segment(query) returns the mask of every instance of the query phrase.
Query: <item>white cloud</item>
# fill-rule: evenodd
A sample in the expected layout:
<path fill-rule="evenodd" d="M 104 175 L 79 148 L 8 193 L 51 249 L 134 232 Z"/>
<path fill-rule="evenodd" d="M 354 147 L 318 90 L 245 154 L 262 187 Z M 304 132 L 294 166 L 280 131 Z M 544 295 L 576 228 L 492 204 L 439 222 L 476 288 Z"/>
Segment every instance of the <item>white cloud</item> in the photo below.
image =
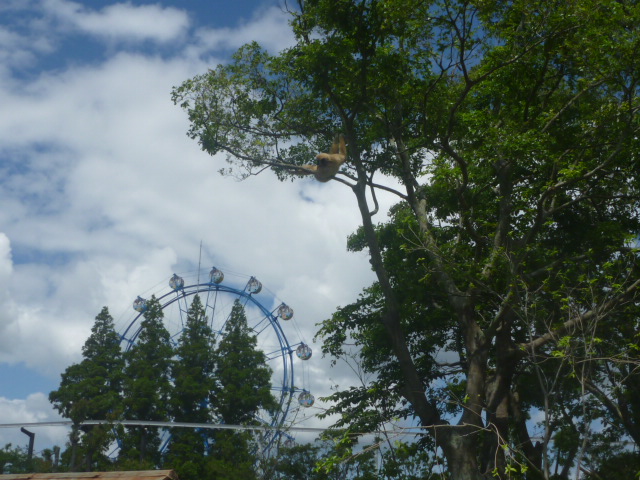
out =
<path fill-rule="evenodd" d="M 8 399 L 0 396 L 0 424 L 15 424 L 58 421 L 63 420 L 52 408 L 47 396 L 41 393 L 30 394 L 26 399 Z M 55 426 L 47 427 L 30 426 L 29 430 L 36 434 L 34 441 L 34 449 L 36 453 L 45 448 L 49 448 L 53 445 L 64 446 L 68 433 L 68 428 Z M 20 446 L 28 444 L 28 438 L 21 432 L 19 427 L 0 429 L 0 437 L 4 445 L 10 443 L 14 446 Z"/>
<path fill-rule="evenodd" d="M 5 292 L 13 270 L 10 241 L 6 235 L 0 232 L 0 288 L 3 293 Z"/>
<path fill-rule="evenodd" d="M 80 303 L 69 302 L 65 286 L 73 285 L 72 289 L 77 289 L 78 283 L 65 281 L 78 269 L 66 268 L 57 273 L 47 265 L 35 265 L 21 266 L 14 270 L 5 258 L 2 262 L 2 294 L 0 300 L 0 362 L 13 365 L 21 363 L 44 374 L 54 378 L 69 364 L 77 360 L 80 348 L 89 333 L 90 324 L 85 321 L 85 306 Z M 55 291 L 51 292 L 51 285 L 56 285 Z M 7 239 L 5 235 L 0 235 L 0 240 Z"/>
<path fill-rule="evenodd" d="M 145 5 L 135 6 L 128 2 L 108 5 L 98 11 L 89 9 L 79 3 L 66 0 L 43 0 L 43 6 L 48 12 L 67 24 L 85 33 L 113 41 L 143 41 L 147 40 L 164 43 L 176 40 L 184 34 L 189 25 L 188 15 L 182 10 L 170 7 L 162 7 L 158 5 Z"/>
<path fill-rule="evenodd" d="M 293 45 L 294 37 L 288 24 L 291 16 L 279 7 L 271 7 L 256 12 L 251 21 L 236 28 L 203 29 L 198 32 L 199 46 L 202 50 L 236 49 L 249 42 L 256 41 L 270 52 L 275 53 Z"/>
<path fill-rule="evenodd" d="M 24 29 L 17 28 L 15 24 L 9 22 L 4 25 L 0 24 L 0 83 L 12 83 L 16 81 L 10 77 L 10 69 L 25 69 L 35 65 L 40 55 L 52 53 L 55 48 L 50 35 L 42 35 L 39 27 L 32 22 L 27 22 L 30 28 Z M 3 2 L 0 6 L 0 13 L 7 18 L 36 7 L 26 0 L 22 2 Z M 22 18 L 16 24 L 25 23 Z M 15 82 L 17 86 L 20 82 Z"/>
<path fill-rule="evenodd" d="M 9 291 L 12 282 L 13 266 L 10 242 L 8 238 L 4 233 L 0 233 L 0 360 L 8 361 L 2 358 L 2 353 L 13 349 L 14 342 L 19 328 L 19 324 L 17 312 L 17 307 L 13 300 Z"/>
<path fill-rule="evenodd" d="M 178 264 L 196 264 L 200 240 L 204 245 L 206 269 L 211 262 L 245 274 L 258 276 L 276 295 L 294 306 L 308 342 L 313 336 L 317 322 L 329 316 L 336 306 L 352 300 L 361 287 L 372 279 L 366 257 L 346 253 L 346 236 L 356 228 L 359 216 L 350 190 L 339 184 L 320 185 L 310 179 L 280 184 L 268 173 L 240 183 L 217 174 L 223 158 L 209 158 L 185 133 L 188 127 L 184 114 L 168 100 L 171 88 L 196 70 L 191 63 L 120 53 L 101 65 L 73 69 L 39 78 L 18 93 L 11 91 L 0 92 L 17 115 L 0 120 L 0 128 L 12 133 L 0 144 L 0 150 L 20 152 L 11 157 L 15 170 L 0 193 L 2 203 L 16 207 L 0 211 L 0 220 L 22 248 L 65 259 L 54 266 L 35 262 L 17 266 L 12 282 L 12 296 L 22 307 L 12 345 L 19 345 L 31 337 L 33 348 L 10 348 L 7 354 L 17 361 L 26 361 L 48 373 L 78 360 L 79 350 L 101 305 L 108 305 L 114 317 L 130 314 L 133 298 L 150 287 L 168 279 Z M 302 200 L 301 190 L 314 201 Z"/>

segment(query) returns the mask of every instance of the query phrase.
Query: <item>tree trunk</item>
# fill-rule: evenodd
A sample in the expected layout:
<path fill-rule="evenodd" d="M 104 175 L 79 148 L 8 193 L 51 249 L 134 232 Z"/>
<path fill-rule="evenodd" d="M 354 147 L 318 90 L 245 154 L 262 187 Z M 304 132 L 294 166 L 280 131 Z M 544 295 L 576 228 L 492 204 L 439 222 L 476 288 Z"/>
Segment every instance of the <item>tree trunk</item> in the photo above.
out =
<path fill-rule="evenodd" d="M 479 439 L 475 428 L 459 427 L 448 427 L 452 429 L 447 447 L 443 449 L 447 463 L 448 471 L 452 480 L 482 480 L 484 476 L 480 473 L 477 461 L 477 452 Z"/>
<path fill-rule="evenodd" d="M 486 365 L 482 332 L 473 328 L 468 331 L 466 343 L 470 346 L 471 370 L 469 377 L 474 379 L 470 390 L 474 396 L 472 412 L 462 416 L 468 420 L 474 417 L 472 425 L 450 426 L 440 418 L 438 411 L 427 399 L 425 393 L 426 389 L 420 377 L 407 345 L 406 339 L 401 328 L 399 308 L 383 262 L 374 227 L 370 217 L 365 192 L 366 184 L 360 183 L 353 188 L 358 201 L 372 266 L 384 293 L 386 309 L 383 319 L 383 323 L 388 333 L 405 381 L 401 392 L 411 404 L 423 427 L 431 427 L 436 442 L 443 450 L 452 480 L 481 480 L 477 458 L 478 431 L 483 425 L 480 416 Z"/>
<path fill-rule="evenodd" d="M 399 308 L 398 303 L 390 283 L 382 258 L 375 231 L 369 212 L 366 197 L 366 184 L 362 182 L 352 188 L 357 198 L 363 222 L 363 226 L 370 255 L 370 261 L 384 294 L 385 302 L 385 312 L 383 316 L 383 324 L 389 336 L 395 354 L 398 359 L 401 371 L 405 381 L 402 387 L 402 393 L 412 405 L 417 415 L 422 421 L 423 426 L 443 425 L 437 410 L 427 399 L 425 395 L 426 390 L 411 356 L 404 333 L 401 327 Z"/>
<path fill-rule="evenodd" d="M 140 465 L 142 465 L 145 457 L 146 443 L 146 428 L 143 427 L 141 430 L 140 446 L 139 459 Z"/>
<path fill-rule="evenodd" d="M 77 449 L 79 439 L 78 438 L 78 427 L 74 425 L 72 428 L 72 432 L 70 440 L 71 442 L 71 452 L 70 467 L 70 471 L 72 472 L 76 471 L 76 467 Z"/>

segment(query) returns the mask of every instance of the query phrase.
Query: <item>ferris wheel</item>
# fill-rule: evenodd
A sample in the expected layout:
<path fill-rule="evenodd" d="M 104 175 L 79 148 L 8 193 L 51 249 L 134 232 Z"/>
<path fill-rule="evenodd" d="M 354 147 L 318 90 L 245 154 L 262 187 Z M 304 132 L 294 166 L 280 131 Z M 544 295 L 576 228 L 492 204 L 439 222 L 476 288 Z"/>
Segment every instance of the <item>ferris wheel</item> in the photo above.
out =
<path fill-rule="evenodd" d="M 169 280 L 167 285 L 154 294 L 162 308 L 165 327 L 169 333 L 173 344 L 177 345 L 186 322 L 188 311 L 194 296 L 198 295 L 204 308 L 207 323 L 216 336 L 224 336 L 224 327 L 230 317 L 233 306 L 238 300 L 244 308 L 248 326 L 256 337 L 258 347 L 264 354 L 268 365 L 272 371 L 272 392 L 280 407 L 270 412 L 260 411 L 257 419 L 266 426 L 270 427 L 263 436 L 263 445 L 268 448 L 283 434 L 286 417 L 291 408 L 292 400 L 296 394 L 300 407 L 311 407 L 314 402 L 314 396 L 305 388 L 296 387 L 294 383 L 294 363 L 308 361 L 312 355 L 312 349 L 302 341 L 291 344 L 287 338 L 282 323 L 292 321 L 294 314 L 293 309 L 285 303 L 277 301 L 274 296 L 268 294 L 258 295 L 263 291 L 261 282 L 252 276 L 244 285 L 225 281 L 225 274 L 215 266 L 210 270 L 207 281 L 201 281 L 199 273 L 190 282 L 175 273 Z M 136 342 L 142 328 L 147 299 L 139 295 L 133 303 L 134 317 L 125 326 L 120 334 L 122 350 L 128 351 Z M 276 307 L 266 307 L 267 302 Z"/>

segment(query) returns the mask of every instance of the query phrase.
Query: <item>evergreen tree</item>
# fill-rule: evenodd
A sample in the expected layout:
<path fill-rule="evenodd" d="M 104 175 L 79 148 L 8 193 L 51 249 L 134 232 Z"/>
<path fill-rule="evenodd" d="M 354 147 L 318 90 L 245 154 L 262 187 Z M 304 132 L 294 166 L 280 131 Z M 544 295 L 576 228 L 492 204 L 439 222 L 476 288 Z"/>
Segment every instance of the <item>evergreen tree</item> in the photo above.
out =
<path fill-rule="evenodd" d="M 252 450 L 252 438 L 250 433 L 245 431 L 238 432 L 221 430 L 216 432 L 214 441 L 205 468 L 205 476 L 201 478 L 209 478 L 219 480 L 235 480 L 239 479 L 248 480 L 253 480 L 259 478 L 255 469 L 256 458 Z"/>
<path fill-rule="evenodd" d="M 114 439 L 111 427 L 107 425 L 81 426 L 84 420 L 114 420 L 120 416 L 122 409 L 121 387 L 123 379 L 123 367 L 124 363 L 120 347 L 120 340 L 114 329 L 113 319 L 105 306 L 96 318 L 89 337 L 82 348 L 83 360 L 78 364 L 70 365 L 61 376 L 62 380 L 59 389 L 50 393 L 49 400 L 62 416 L 74 421 L 70 437 L 71 451 L 69 468 L 74 471 L 77 467 L 77 451 L 78 445 L 84 455 L 84 469 L 89 470 L 94 469 L 95 455 L 103 453 Z"/>
<path fill-rule="evenodd" d="M 173 381 L 173 389 L 170 403 L 171 415 L 175 421 L 184 422 L 203 423 L 212 421 L 212 414 L 209 399 L 211 392 L 214 388 L 215 354 L 214 349 L 215 339 L 206 317 L 204 308 L 198 294 L 193 300 L 187 314 L 185 325 L 176 350 L 176 356 L 170 365 Z M 186 480 L 203 478 L 208 430 L 201 432 L 193 429 L 177 428 L 172 430 L 172 436 L 165 465 L 176 470 L 182 480 Z"/>
<path fill-rule="evenodd" d="M 168 405 L 171 388 L 170 375 L 170 368 L 173 351 L 170 341 L 170 335 L 163 323 L 163 313 L 161 305 L 153 296 L 147 303 L 137 341 L 125 355 L 124 404 L 126 420 L 165 421 L 169 419 L 169 409 Z M 129 427 L 124 437 L 119 459 L 123 467 L 150 468 L 157 466 L 160 462 L 160 434 L 158 428 L 141 427 Z"/>
<path fill-rule="evenodd" d="M 248 327 L 244 306 L 236 299 L 224 328 L 223 337 L 216 348 L 217 362 L 215 373 L 216 383 L 211 400 L 216 409 L 220 421 L 226 424 L 255 424 L 259 410 L 273 411 L 278 405 L 270 390 L 272 370 L 266 364 L 265 353 L 257 349 L 257 338 Z M 207 468 L 208 474 L 216 478 L 255 478 L 254 457 L 251 453 L 253 447 L 251 435 L 246 432 L 217 431 L 214 435 L 214 442 Z M 229 472 L 242 472 L 241 477 L 235 477 Z"/>
<path fill-rule="evenodd" d="M 236 299 L 229 318 L 224 328 L 224 336 L 221 340 L 216 350 L 218 361 L 216 369 L 216 375 L 217 383 L 213 402 L 216 407 L 222 421 L 228 424 L 250 424 L 260 409 L 270 411 L 277 408 L 277 403 L 271 392 L 271 369 L 266 363 L 265 353 L 257 349 L 257 338 L 248 327 L 245 311 L 240 301 Z"/>

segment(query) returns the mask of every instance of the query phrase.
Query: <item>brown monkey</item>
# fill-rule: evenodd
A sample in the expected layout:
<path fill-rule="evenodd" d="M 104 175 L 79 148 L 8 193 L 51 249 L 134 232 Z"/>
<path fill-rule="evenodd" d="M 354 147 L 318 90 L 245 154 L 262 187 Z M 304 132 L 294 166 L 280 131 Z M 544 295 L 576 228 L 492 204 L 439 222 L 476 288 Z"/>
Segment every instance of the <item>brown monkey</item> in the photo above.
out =
<path fill-rule="evenodd" d="M 346 149 L 345 140 L 343 135 L 336 135 L 329 153 L 321 153 L 316 156 L 317 165 L 303 165 L 303 167 L 309 174 L 313 174 L 316 179 L 321 182 L 327 182 L 335 176 L 341 166 L 346 160 Z"/>

